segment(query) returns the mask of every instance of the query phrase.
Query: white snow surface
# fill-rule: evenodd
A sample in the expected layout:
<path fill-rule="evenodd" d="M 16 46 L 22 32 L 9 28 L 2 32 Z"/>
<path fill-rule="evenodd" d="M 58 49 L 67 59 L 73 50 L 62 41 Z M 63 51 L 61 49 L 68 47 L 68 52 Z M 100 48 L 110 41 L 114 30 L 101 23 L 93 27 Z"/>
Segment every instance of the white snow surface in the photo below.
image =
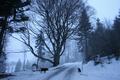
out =
<path fill-rule="evenodd" d="M 120 80 L 120 61 L 116 61 L 115 59 L 112 59 L 112 63 L 110 64 L 104 63 L 103 65 L 99 65 L 95 66 L 94 65 L 93 61 L 88 62 L 87 64 L 83 65 L 83 69 L 82 72 L 78 72 L 78 67 L 81 68 L 82 66 L 80 62 L 73 63 L 69 63 L 61 65 L 57 67 L 51 68 L 46 73 L 42 72 L 40 72 L 24 71 L 16 73 L 12 73 L 16 75 L 16 76 L 9 77 L 4 79 L 0 79 L 3 80 Z"/>

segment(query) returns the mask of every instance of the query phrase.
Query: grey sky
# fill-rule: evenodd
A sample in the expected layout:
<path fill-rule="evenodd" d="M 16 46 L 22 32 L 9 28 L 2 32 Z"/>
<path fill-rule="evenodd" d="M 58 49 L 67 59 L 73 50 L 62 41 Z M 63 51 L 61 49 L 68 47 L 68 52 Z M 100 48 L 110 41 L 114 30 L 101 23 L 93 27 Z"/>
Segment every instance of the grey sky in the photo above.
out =
<path fill-rule="evenodd" d="M 97 14 L 96 12 L 96 16 L 100 18 L 101 19 L 107 18 L 108 19 L 113 20 L 116 15 L 118 15 L 118 14 L 120 7 L 120 0 L 88 0 L 88 3 L 92 6 L 93 6 L 94 9 L 95 7 Z"/>
<path fill-rule="evenodd" d="M 22 51 L 27 50 L 27 48 L 24 44 L 17 40 L 11 37 L 10 37 L 8 42 L 7 51 L 7 52 L 11 52 L 7 54 L 8 59 L 6 60 L 9 62 L 15 61 L 13 62 L 15 62 L 19 60 L 20 58 L 22 62 L 24 59 L 23 60 L 24 54 L 25 53 L 10 53 L 13 52 L 18 52 Z M 31 60 L 34 58 L 32 54 L 28 52 L 27 51 L 26 56 L 27 54 L 26 59 Z M 16 34 L 13 35 L 16 36 L 18 39 L 19 37 L 18 38 Z"/>

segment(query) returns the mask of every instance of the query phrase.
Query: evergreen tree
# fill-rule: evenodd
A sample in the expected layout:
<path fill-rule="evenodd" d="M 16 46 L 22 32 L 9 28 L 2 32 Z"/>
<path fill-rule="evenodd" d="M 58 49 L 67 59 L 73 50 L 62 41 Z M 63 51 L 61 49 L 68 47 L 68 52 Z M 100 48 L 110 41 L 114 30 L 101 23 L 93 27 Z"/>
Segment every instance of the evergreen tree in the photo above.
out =
<path fill-rule="evenodd" d="M 17 63 L 15 68 L 15 72 L 17 72 L 21 71 L 22 65 L 20 58 Z"/>
<path fill-rule="evenodd" d="M 102 54 L 103 49 L 102 51 L 103 47 L 104 43 L 105 45 L 104 37 L 105 29 L 103 25 L 100 21 L 101 20 L 97 19 L 96 25 L 96 29 L 93 33 L 92 31 L 89 41 L 89 45 L 91 48 L 90 52 L 91 56 L 91 57 L 95 57 L 96 55 L 100 55 L 101 52 Z"/>
<path fill-rule="evenodd" d="M 30 4 L 30 1 L 28 0 L 25 2 L 20 1 L 22 0 L 0 0 L 0 58 L 5 57 L 5 51 L 3 49 L 5 45 L 4 46 L 5 41 L 4 41 L 6 37 L 6 32 L 9 31 L 9 32 L 13 31 L 13 27 L 12 27 L 8 25 L 12 22 L 19 22 L 28 20 L 28 18 L 24 13 L 24 11 L 27 11 L 22 7 L 24 7 Z M 5 61 L 4 59 L 0 64 L 1 65 L 2 65 Z M 2 67 L 0 68 L 5 68 L 3 67 L 1 66 Z"/>
<path fill-rule="evenodd" d="M 120 13 L 119 11 L 119 15 L 115 18 L 113 26 L 114 40 L 115 44 L 113 48 L 114 50 L 114 54 L 117 59 L 119 58 L 120 54 L 120 40 L 119 42 L 120 38 Z"/>
<path fill-rule="evenodd" d="M 114 43 L 113 42 L 113 34 L 111 29 L 109 28 L 106 27 L 108 26 L 104 26 L 104 24 L 99 21 L 101 20 L 97 19 L 96 26 L 96 28 L 94 32 L 92 32 L 89 40 L 90 52 L 89 51 L 91 59 L 93 59 L 97 57 L 97 56 L 101 57 L 108 56 L 112 55 L 114 53 L 113 50 Z"/>
<path fill-rule="evenodd" d="M 31 70 L 31 65 L 28 59 L 25 66 L 26 71 L 27 70 Z"/>
<path fill-rule="evenodd" d="M 41 30 L 40 34 L 37 35 L 36 42 L 37 53 L 39 57 L 43 57 L 45 55 L 45 51 L 43 50 L 45 50 L 44 45 L 44 41 L 43 43 L 44 39 L 44 35 Z M 37 61 L 37 66 L 39 64 L 40 58 L 38 58 Z"/>
<path fill-rule="evenodd" d="M 90 32 L 92 28 L 91 26 L 90 19 L 89 20 L 90 16 L 89 18 L 87 11 L 87 9 L 84 5 L 82 12 L 81 13 L 79 26 L 78 31 L 79 41 L 78 42 L 78 46 L 81 46 L 82 44 L 83 49 L 83 53 L 84 61 L 89 61 L 87 60 L 88 58 L 88 39 Z"/>
<path fill-rule="evenodd" d="M 4 43 L 3 42 L 6 30 L 8 29 L 12 29 L 13 28 L 9 26 L 8 28 L 8 23 L 9 23 L 13 21 L 17 22 L 29 20 L 28 19 L 27 15 L 26 17 L 25 14 L 22 12 L 26 11 L 22 8 L 30 4 L 30 1 L 28 0 L 25 2 L 20 1 L 22 0 L 0 0 L 0 55 L 1 55 L 3 51 L 2 50 L 3 45 Z"/>

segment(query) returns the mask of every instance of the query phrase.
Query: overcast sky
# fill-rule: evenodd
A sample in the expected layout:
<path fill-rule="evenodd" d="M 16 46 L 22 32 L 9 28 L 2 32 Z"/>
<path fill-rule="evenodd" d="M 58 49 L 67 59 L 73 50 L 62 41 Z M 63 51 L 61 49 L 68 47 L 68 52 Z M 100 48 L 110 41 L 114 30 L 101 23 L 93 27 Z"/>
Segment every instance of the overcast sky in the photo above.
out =
<path fill-rule="evenodd" d="M 96 16 L 100 18 L 101 19 L 105 19 L 106 18 L 112 20 L 113 20 L 116 15 L 118 15 L 118 14 L 120 7 L 120 0 L 88 0 L 88 2 L 92 7 L 96 9 Z"/>
<path fill-rule="evenodd" d="M 120 0 L 88 0 L 88 3 L 96 9 L 96 16 L 103 20 L 106 18 L 109 19 L 113 20 L 116 15 L 117 17 L 120 7 Z M 10 45 L 8 45 L 9 49 L 9 51 L 14 51 L 12 50 L 17 51 L 22 51 L 20 50 L 24 48 L 18 49 L 22 46 L 23 48 L 23 45 L 20 45 L 19 41 L 17 41 L 13 39 L 10 40 Z M 23 54 L 9 54 L 8 59 L 10 61 L 18 61 L 16 60 L 23 57 Z M 33 58 L 29 56 L 31 55 L 30 54 L 29 53 L 28 58 Z"/>

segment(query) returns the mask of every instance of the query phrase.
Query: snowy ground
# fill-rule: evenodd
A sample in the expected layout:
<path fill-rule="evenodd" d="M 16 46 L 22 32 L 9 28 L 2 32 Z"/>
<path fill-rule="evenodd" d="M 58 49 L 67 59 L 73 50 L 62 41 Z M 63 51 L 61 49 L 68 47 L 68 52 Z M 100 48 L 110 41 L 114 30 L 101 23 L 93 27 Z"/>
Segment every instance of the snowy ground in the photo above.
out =
<path fill-rule="evenodd" d="M 94 65 L 92 61 L 87 64 L 86 63 L 83 67 L 83 69 L 82 73 L 78 72 L 78 67 L 82 68 L 81 67 L 81 63 L 75 62 L 77 63 L 69 63 L 59 66 L 58 67 L 49 69 L 49 71 L 45 73 L 43 72 L 36 72 L 28 71 L 24 72 L 14 73 L 16 76 L 5 78 L 7 79 L 0 79 L 3 80 L 120 80 L 120 61 L 116 61 L 113 59 L 112 58 L 112 63 L 110 64 L 104 63 L 103 65 L 99 65 L 95 66 Z"/>

